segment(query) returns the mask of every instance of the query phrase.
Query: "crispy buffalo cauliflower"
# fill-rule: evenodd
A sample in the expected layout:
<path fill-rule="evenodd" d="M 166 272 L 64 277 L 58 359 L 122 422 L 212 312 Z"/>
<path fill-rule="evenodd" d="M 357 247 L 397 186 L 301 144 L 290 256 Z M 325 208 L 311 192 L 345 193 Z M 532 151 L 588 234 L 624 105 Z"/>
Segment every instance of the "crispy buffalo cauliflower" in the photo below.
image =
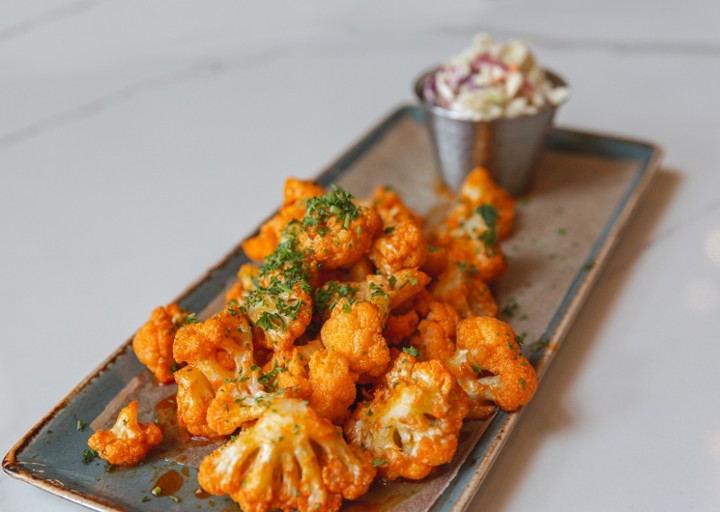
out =
<path fill-rule="evenodd" d="M 250 275 L 243 287 L 247 292 L 243 294 L 238 303 L 241 309 L 247 316 L 254 326 L 256 342 L 271 350 L 283 350 L 289 348 L 305 331 L 312 319 L 312 304 L 310 280 L 315 272 L 315 261 L 308 252 L 299 247 L 298 238 L 302 228 L 298 222 L 292 221 L 283 229 L 280 241 L 273 252 L 265 260 L 255 276 Z"/>
<path fill-rule="evenodd" d="M 338 352 L 326 350 L 318 339 L 305 345 L 295 346 L 288 350 L 276 352 L 263 369 L 263 379 L 268 389 L 282 391 L 284 396 L 306 399 L 317 413 L 335 423 L 340 424 L 349 414 L 349 407 L 355 402 L 357 374 L 350 370 L 348 359 Z"/>
<path fill-rule="evenodd" d="M 461 316 L 497 316 L 497 304 L 487 284 L 475 273 L 464 265 L 454 263 L 447 266 L 444 272 L 437 277 L 430 286 L 431 293 L 435 299 L 445 302 L 453 306 Z"/>
<path fill-rule="evenodd" d="M 273 252 L 281 238 L 282 231 L 292 220 L 300 220 L 305 214 L 305 210 L 307 199 L 324 194 L 324 188 L 309 181 L 304 181 L 293 178 L 289 178 L 285 183 L 283 204 L 277 214 L 265 223 L 261 228 L 257 236 L 250 238 L 243 242 L 242 247 L 249 258 L 257 261 L 261 260 Z"/>
<path fill-rule="evenodd" d="M 427 311 L 417 327 L 417 332 L 411 338 L 411 346 L 417 350 L 424 360 L 430 360 L 434 359 L 445 362 L 454 355 L 456 350 L 455 343 L 456 328 L 459 317 L 457 312 L 450 304 L 432 300 L 427 304 Z"/>
<path fill-rule="evenodd" d="M 176 359 L 200 371 L 214 391 L 214 397 L 207 406 L 206 426 L 220 436 L 230 434 L 244 423 L 257 418 L 263 410 L 263 405 L 271 395 L 261 381 L 261 369 L 254 361 L 251 329 L 242 312 L 231 306 L 203 322 L 185 326 L 176 335 L 173 352 Z M 195 401 L 199 404 L 207 403 L 207 386 L 201 385 L 202 380 L 198 376 L 193 379 L 185 379 L 179 382 L 178 401 L 178 422 L 184 425 L 192 425 L 199 430 L 203 426 L 198 422 Z M 185 411 L 193 412 L 186 417 L 182 415 Z"/>
<path fill-rule="evenodd" d="M 138 360 L 146 366 L 160 382 L 165 384 L 173 382 L 173 367 L 175 363 L 172 353 L 172 347 L 176 331 L 187 321 L 195 317 L 187 312 L 182 311 L 178 305 L 173 303 L 165 307 L 159 307 L 153 310 L 149 319 L 138 331 L 133 339 L 132 346 Z"/>
<path fill-rule="evenodd" d="M 314 353 L 320 350 L 324 350 L 319 340 L 314 340 L 306 344 L 294 346 L 289 349 L 281 350 L 274 352 L 272 358 L 263 368 L 264 379 L 270 389 L 283 391 L 286 396 L 307 399 L 311 396 L 313 389 L 309 376 L 309 368 L 310 360 Z"/>
<path fill-rule="evenodd" d="M 257 341 L 268 349 L 275 350 L 287 349 L 302 335 L 312 319 L 312 307 L 311 290 L 309 284 L 303 280 L 292 281 L 283 278 L 282 274 L 277 274 L 270 279 L 268 285 L 259 287 L 246 295 L 242 304 L 242 308 L 256 329 Z"/>
<path fill-rule="evenodd" d="M 321 329 L 321 339 L 325 348 L 331 351 L 335 351 L 346 357 L 353 372 L 377 377 L 383 373 L 390 359 L 390 352 L 386 341 L 382 335 L 383 323 L 383 315 L 373 303 L 366 301 L 358 301 L 351 298 L 344 298 L 339 300 L 331 312 L 330 317 L 323 325 Z"/>
<path fill-rule="evenodd" d="M 359 403 L 345 427 L 345 432 L 350 444 L 371 454 L 382 478 L 393 480 L 398 478 L 421 479 L 428 475 L 433 468 L 451 460 L 456 451 L 460 429 L 468 410 L 467 397 L 445 365 L 439 361 L 417 362 L 413 356 L 403 353 L 396 360 L 392 368 L 384 378 L 384 385 L 375 392 L 372 401 Z"/>
<path fill-rule="evenodd" d="M 459 321 L 457 328 L 457 352 L 448 362 L 449 367 L 471 400 L 470 418 L 487 418 L 494 410 L 494 404 L 508 412 L 517 410 L 531 399 L 537 387 L 537 377 L 534 369 L 527 359 L 521 355 L 521 349 L 517 336 L 508 324 L 492 317 L 471 317 Z"/>
<path fill-rule="evenodd" d="M 177 422 L 193 436 L 205 437 L 209 438 L 218 435 L 207 423 L 207 409 L 215 397 L 215 391 L 203 372 L 192 366 L 185 366 L 173 374 L 178 386 L 176 398 L 177 414 Z"/>
<path fill-rule="evenodd" d="M 419 317 L 416 311 L 411 309 L 410 311 L 394 313 L 387 317 L 383 331 L 383 335 L 389 345 L 398 345 L 414 333 L 419 321 Z"/>
<path fill-rule="evenodd" d="M 227 494 L 240 505 L 244 512 L 262 512 L 273 509 L 305 511 L 332 512 L 339 510 L 343 499 L 354 499 L 366 492 L 376 473 L 369 461 L 357 457 L 345 442 L 341 434 L 332 423 L 321 417 L 302 400 L 289 398 L 274 399 L 254 426 L 242 431 L 231 441 L 206 457 L 200 466 L 198 480 L 206 491 L 216 495 Z"/>
<path fill-rule="evenodd" d="M 469 212 L 484 204 L 492 205 L 497 212 L 496 227 L 498 238 L 502 240 L 508 237 L 512 229 L 515 217 L 515 202 L 508 192 L 493 181 L 487 169 L 479 167 L 469 173 L 459 191 L 457 206 L 450 215 L 450 223 L 453 217 L 462 219 L 467 218 Z"/>
<path fill-rule="evenodd" d="M 350 267 L 368 252 L 376 235 L 382 230 L 382 221 L 373 208 L 359 205 L 350 194 L 341 188 L 333 186 L 332 190 L 324 195 L 308 200 L 306 214 L 302 221 L 303 231 L 300 235 L 300 243 L 302 247 L 312 253 L 316 261 L 327 269 Z"/>
<path fill-rule="evenodd" d="M 311 407 L 320 415 L 339 425 L 347 418 L 350 413 L 349 407 L 353 404 L 356 398 L 356 383 L 359 375 L 350 370 L 350 364 L 347 358 L 337 351 L 321 350 L 313 354 L 309 363 L 309 377 L 312 387 L 312 392 L 308 400 Z"/>
<path fill-rule="evenodd" d="M 423 231 L 423 220 L 403 203 L 399 195 L 390 187 L 378 187 L 371 199 L 371 203 L 381 218 L 383 225 L 383 231 L 374 242 L 369 254 L 369 258 L 380 271 L 387 275 L 403 269 L 418 268 L 422 266 L 427 258 L 428 244 Z"/>
<path fill-rule="evenodd" d="M 369 254 L 369 258 L 381 272 L 387 275 L 402 269 L 413 268 L 419 268 L 424 264 L 427 257 L 428 245 L 421 227 L 409 220 L 405 220 L 395 225 L 385 226 L 382 235 L 375 239 Z"/>
<path fill-rule="evenodd" d="M 507 267 L 507 263 L 501 248 L 495 225 L 498 216 L 496 208 L 489 204 L 483 204 L 470 211 L 467 216 L 456 219 L 449 218 L 448 223 L 438 232 L 433 240 L 433 244 L 447 248 L 449 263 L 459 265 L 472 274 L 478 276 L 483 282 L 495 282 L 503 276 Z"/>
<path fill-rule="evenodd" d="M 89 447 L 97 452 L 100 457 L 112 465 L 131 465 L 136 464 L 143 460 L 151 449 L 162 441 L 163 436 L 159 427 L 154 424 L 143 424 L 138 422 L 138 402 L 134 400 L 121 410 L 113 427 L 109 430 L 97 430 L 88 440 Z"/>

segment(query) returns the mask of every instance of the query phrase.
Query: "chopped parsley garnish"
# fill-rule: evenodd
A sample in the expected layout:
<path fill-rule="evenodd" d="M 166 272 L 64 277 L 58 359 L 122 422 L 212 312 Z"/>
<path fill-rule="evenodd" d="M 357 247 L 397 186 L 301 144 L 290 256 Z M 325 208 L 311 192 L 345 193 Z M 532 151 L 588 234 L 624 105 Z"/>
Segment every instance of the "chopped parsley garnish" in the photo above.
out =
<path fill-rule="evenodd" d="M 82 458 L 83 464 L 88 464 L 98 456 L 98 452 L 94 450 L 90 449 L 87 449 L 83 451 Z"/>
<path fill-rule="evenodd" d="M 198 323 L 199 321 L 196 315 L 196 313 L 192 312 L 187 315 L 184 320 L 184 324 L 186 325 L 191 324 Z"/>
<path fill-rule="evenodd" d="M 353 201 L 353 196 L 337 185 L 333 185 L 330 191 L 323 196 L 313 197 L 307 201 L 306 215 L 302 223 L 303 228 L 317 226 L 321 228 L 326 225 L 329 219 L 333 217 L 342 223 L 342 228 L 347 230 L 351 221 L 357 218 L 361 215 L 360 211 Z"/>
<path fill-rule="evenodd" d="M 388 461 L 379 458 L 375 458 L 372 463 L 373 468 L 374 467 L 377 467 L 383 465 L 387 465 L 388 463 Z"/>
<path fill-rule="evenodd" d="M 405 347 L 402 349 L 403 353 L 404 353 L 408 354 L 414 357 L 419 357 L 419 353 L 415 347 Z"/>
<path fill-rule="evenodd" d="M 83 421 L 82 419 L 78 419 L 76 425 L 76 430 L 79 431 L 83 431 L 85 426 Z"/>
<path fill-rule="evenodd" d="M 160 486 L 156 486 L 151 490 L 151 494 L 154 496 L 158 497 L 158 496 L 162 495 L 162 489 Z"/>
<path fill-rule="evenodd" d="M 354 287 L 347 283 L 341 283 L 337 281 L 329 281 L 322 287 L 315 290 L 313 300 L 314 305 L 316 312 L 323 314 L 332 310 L 342 298 L 348 298 L 350 305 L 355 301 L 353 296 L 357 293 L 358 288 Z"/>
<path fill-rule="evenodd" d="M 530 349 L 534 352 L 538 352 L 543 350 L 549 345 L 550 341 L 548 338 L 541 338 L 535 342 L 530 345 Z"/>
<path fill-rule="evenodd" d="M 515 299 L 510 299 L 503 307 L 501 311 L 502 315 L 508 318 L 514 317 L 518 310 L 519 306 Z"/>
<path fill-rule="evenodd" d="M 476 209 L 476 211 L 482 218 L 486 226 L 486 230 L 480 235 L 480 239 L 489 247 L 493 247 L 497 246 L 496 222 L 499 215 L 497 209 L 491 204 L 483 204 Z"/>

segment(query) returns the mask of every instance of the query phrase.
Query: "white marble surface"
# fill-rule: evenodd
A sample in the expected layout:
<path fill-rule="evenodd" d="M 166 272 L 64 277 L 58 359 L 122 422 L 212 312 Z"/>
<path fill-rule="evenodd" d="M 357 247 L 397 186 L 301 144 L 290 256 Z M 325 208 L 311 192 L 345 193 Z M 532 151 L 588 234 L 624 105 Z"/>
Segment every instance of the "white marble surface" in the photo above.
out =
<path fill-rule="evenodd" d="M 720 422 L 718 362 L 720 358 L 720 99 L 720 4 L 716 2 L 625 1 L 303 2 L 256 2 L 155 0 L 35 0 L 0 4 L 0 308 L 3 323 L 0 338 L 0 450 L 2 454 L 142 323 L 153 307 L 174 297 L 275 208 L 282 177 L 311 177 L 397 104 L 411 101 L 410 82 L 419 70 L 462 48 L 476 31 L 487 30 L 501 39 L 518 36 L 530 41 L 542 62 L 562 72 L 573 85 L 575 95 L 559 115 L 558 124 L 648 139 L 666 148 L 663 167 L 522 420 L 469 510 L 478 511 L 717 510 L 720 499 Z M 3 475 L 0 479 L 0 511 L 81 510 L 76 506 Z"/>

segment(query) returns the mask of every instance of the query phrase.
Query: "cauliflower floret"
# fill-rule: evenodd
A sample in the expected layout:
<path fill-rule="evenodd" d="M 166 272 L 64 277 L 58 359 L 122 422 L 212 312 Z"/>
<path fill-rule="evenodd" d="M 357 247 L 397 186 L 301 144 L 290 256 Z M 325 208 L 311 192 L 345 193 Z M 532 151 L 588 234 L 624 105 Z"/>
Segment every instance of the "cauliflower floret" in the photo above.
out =
<path fill-rule="evenodd" d="M 309 377 L 312 387 L 312 393 L 308 400 L 311 407 L 320 415 L 337 424 L 341 424 L 350 414 L 349 408 L 354 402 L 356 398 L 356 383 L 358 379 L 358 375 L 350 370 L 350 364 L 347 358 L 337 351 L 321 350 L 313 354 L 309 363 Z"/>
<path fill-rule="evenodd" d="M 149 319 L 138 331 L 134 337 L 132 343 L 133 349 L 139 361 L 145 365 L 154 375 L 159 382 L 166 384 L 173 382 L 173 367 L 175 363 L 172 353 L 172 346 L 176 331 L 185 323 L 188 318 L 195 318 L 190 313 L 182 311 L 178 305 L 173 303 L 165 307 L 159 307 L 153 310 Z"/>
<path fill-rule="evenodd" d="M 468 410 L 467 397 L 443 363 L 436 361 L 418 362 L 410 355 L 403 353 L 398 357 L 392 369 L 385 377 L 385 385 L 376 391 L 372 401 L 359 403 L 345 427 L 345 433 L 351 445 L 370 452 L 381 476 L 387 480 L 394 480 L 398 478 L 419 479 L 426 477 L 435 467 L 450 461 L 456 452 L 460 429 Z"/>
<path fill-rule="evenodd" d="M 497 211 L 492 205 L 484 204 L 469 212 L 469 216 L 459 219 L 457 225 L 449 222 L 446 226 L 446 231 L 441 231 L 434 241 L 435 245 L 446 247 L 450 264 L 454 263 L 463 267 L 469 272 L 475 274 L 485 282 L 495 282 L 503 276 L 507 268 L 507 263 L 502 251 L 495 227 L 495 222 L 497 218 Z"/>
<path fill-rule="evenodd" d="M 392 226 L 404 221 L 410 221 L 422 228 L 424 222 L 421 216 L 405 205 L 400 196 L 392 187 L 386 186 L 381 186 L 376 188 L 371 199 L 371 204 L 380 216 L 385 226 Z"/>
<path fill-rule="evenodd" d="M 254 426 L 239 433 L 236 438 L 207 456 L 200 465 L 198 479 L 204 490 L 216 495 L 227 494 L 240 505 L 244 512 L 264 512 L 271 509 L 327 512 L 339 511 L 343 499 L 355 499 L 367 491 L 376 473 L 369 462 L 356 456 L 345 442 L 340 432 L 327 420 L 321 417 L 301 399 L 277 398 L 270 404 Z"/>
<path fill-rule="evenodd" d="M 97 430 L 88 440 L 89 447 L 97 452 L 100 457 L 113 465 L 135 465 L 145 458 L 151 448 L 159 444 L 163 438 L 162 432 L 156 424 L 143 424 L 138 422 L 138 402 L 134 400 L 121 410 L 113 427 L 109 430 Z"/>
<path fill-rule="evenodd" d="M 357 204 L 349 193 L 334 185 L 332 190 L 323 196 L 310 199 L 307 204 L 307 212 L 302 222 L 305 231 L 300 235 L 300 246 L 311 252 L 317 262 L 330 269 L 350 267 L 368 252 L 375 237 L 382 229 L 382 222 L 374 209 Z"/>
<path fill-rule="evenodd" d="M 274 352 L 272 358 L 263 368 L 264 375 L 272 378 L 266 385 L 278 390 L 283 390 L 285 396 L 308 399 L 312 393 L 313 389 L 309 376 L 309 365 L 312 355 L 323 348 L 320 340 L 314 340 L 304 345 L 294 346 L 289 349 Z"/>
<path fill-rule="evenodd" d="M 207 409 L 215 397 L 215 392 L 211 384 L 200 370 L 192 366 L 186 366 L 174 373 L 174 378 L 178 385 L 178 389 L 176 394 L 177 418 L 178 423 L 194 436 L 207 437 L 214 437 L 217 433 L 207 425 Z"/>
<path fill-rule="evenodd" d="M 411 221 L 405 220 L 395 225 L 385 227 L 382 235 L 375 239 L 369 254 L 369 258 L 382 273 L 388 275 L 398 270 L 410 268 L 419 268 L 424 264 L 427 257 L 428 245 L 421 228 Z"/>
<path fill-rule="evenodd" d="M 451 217 L 468 218 L 468 212 L 484 204 L 490 204 L 496 209 L 497 213 L 496 227 L 497 235 L 500 240 L 507 238 L 512 231 L 515 215 L 515 202 L 508 192 L 493 181 L 487 169 L 479 167 L 469 173 L 460 189 L 458 199 L 459 203 L 456 209 L 451 213 Z"/>
<path fill-rule="evenodd" d="M 176 360 L 184 362 L 201 371 L 214 391 L 214 397 L 207 407 L 206 419 L 208 428 L 220 435 L 230 434 L 244 423 L 257 418 L 262 411 L 262 405 L 272 394 L 267 392 L 261 381 L 260 367 L 254 361 L 251 329 L 243 313 L 232 305 L 204 322 L 185 326 L 176 335 L 173 351 Z M 206 387 L 199 385 L 194 388 L 186 384 L 197 384 L 197 380 L 178 383 L 183 389 L 179 396 L 188 407 L 178 405 L 178 416 L 180 424 L 190 424 L 201 428 L 196 415 L 197 408 L 189 400 L 196 400 L 200 403 L 206 403 Z M 202 395 L 195 394 L 196 390 L 202 390 Z M 188 417 L 180 416 L 188 410 Z"/>
<path fill-rule="evenodd" d="M 457 328 L 457 352 L 448 362 L 449 367 L 471 400 L 470 418 L 485 418 L 493 412 L 495 404 L 505 411 L 512 412 L 529 402 L 537 387 L 537 377 L 534 369 L 527 359 L 521 355 L 521 348 L 514 332 L 508 324 L 497 319 L 489 317 L 471 317 L 459 321 Z"/>
<path fill-rule="evenodd" d="M 377 377 L 383 373 L 390 359 L 389 347 L 382 335 L 383 323 L 383 318 L 381 313 L 373 303 L 366 301 L 358 301 L 353 298 L 344 298 L 339 300 L 331 312 L 330 317 L 323 325 L 321 329 L 321 339 L 324 347 L 331 351 L 336 351 L 347 358 L 352 371 L 359 374 L 366 374 Z"/>
<path fill-rule="evenodd" d="M 243 302 L 248 293 L 256 289 L 260 271 L 259 267 L 250 263 L 246 263 L 241 266 L 237 274 L 238 280 L 226 293 L 225 300 L 227 304 L 234 302 L 239 304 Z"/>
<path fill-rule="evenodd" d="M 455 343 L 456 326 L 459 320 L 457 311 L 449 304 L 437 301 L 431 301 L 428 306 L 428 312 L 418 325 L 417 332 L 411 339 L 411 346 L 417 350 L 424 360 L 437 360 L 445 362 L 454 355 L 456 350 Z"/>
<path fill-rule="evenodd" d="M 419 268 L 424 264 L 428 251 L 428 244 L 423 231 L 423 224 L 422 219 L 406 206 L 395 191 L 387 187 L 378 187 L 372 198 L 372 204 L 383 221 L 383 231 L 374 242 L 369 254 L 369 258 L 382 273 L 389 275 L 402 269 Z"/>
<path fill-rule="evenodd" d="M 337 424 L 343 421 L 349 414 L 348 408 L 355 400 L 358 375 L 350 370 L 348 360 L 338 352 L 325 350 L 320 340 L 314 340 L 305 345 L 295 346 L 288 350 L 276 352 L 263 369 L 262 381 L 270 391 L 277 390 L 283 392 L 283 396 L 306 399 L 317 413 Z"/>
<path fill-rule="evenodd" d="M 497 316 L 497 304 L 487 284 L 475 273 L 467 269 L 465 265 L 454 263 L 447 267 L 443 273 L 429 287 L 434 298 L 440 301 L 446 302 L 453 306 L 461 316 Z"/>
<path fill-rule="evenodd" d="M 302 335 L 312 319 L 312 309 L 311 288 L 305 280 L 291 281 L 276 275 L 270 279 L 269 284 L 256 289 L 246 295 L 242 304 L 242 308 L 260 335 L 256 338 L 259 343 L 271 350 L 281 350 L 289 348 L 297 338 Z"/>
<path fill-rule="evenodd" d="M 305 214 L 305 210 L 307 199 L 324 194 L 324 188 L 309 181 L 304 181 L 293 178 L 288 178 L 285 183 L 283 204 L 278 213 L 265 223 L 261 227 L 258 235 L 243 241 L 242 247 L 249 258 L 258 261 L 273 253 L 281 238 L 282 231 L 288 223 L 294 220 L 300 220 Z"/>
<path fill-rule="evenodd" d="M 430 277 L 418 269 L 405 269 L 393 273 L 388 276 L 377 274 L 368 276 L 364 282 L 358 283 L 356 297 L 362 300 L 366 300 L 376 305 L 381 314 L 384 323 L 390 312 L 402 304 L 411 299 L 424 290 L 426 286 L 430 281 Z"/>
<path fill-rule="evenodd" d="M 410 310 L 406 312 L 390 314 L 386 320 L 382 335 L 384 336 L 389 345 L 397 345 L 414 333 L 419 321 L 419 316 L 415 310 Z"/>

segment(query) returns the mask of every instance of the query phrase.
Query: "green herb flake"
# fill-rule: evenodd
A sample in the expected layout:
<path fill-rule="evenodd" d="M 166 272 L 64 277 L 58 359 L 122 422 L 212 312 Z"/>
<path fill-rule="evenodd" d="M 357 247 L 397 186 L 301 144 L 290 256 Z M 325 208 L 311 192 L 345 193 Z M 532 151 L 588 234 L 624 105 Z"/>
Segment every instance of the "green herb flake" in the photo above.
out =
<path fill-rule="evenodd" d="M 501 311 L 502 315 L 508 318 L 513 318 L 517 313 L 519 308 L 519 304 L 517 303 L 515 299 L 510 299 L 503 307 Z"/>
<path fill-rule="evenodd" d="M 161 496 L 162 494 L 162 489 L 160 486 L 156 486 L 151 490 L 151 494 L 156 497 Z"/>
<path fill-rule="evenodd" d="M 378 467 L 382 465 L 387 465 L 388 463 L 386 460 L 375 458 L 372 463 L 373 468 L 374 467 Z"/>
<path fill-rule="evenodd" d="M 410 355 L 414 357 L 419 357 L 419 353 L 415 347 L 405 347 L 401 350 L 405 353 Z"/>
<path fill-rule="evenodd" d="M 475 211 L 480 215 L 486 226 L 486 230 L 480 235 L 480 240 L 484 242 L 487 247 L 496 247 L 498 242 L 497 240 L 496 223 L 499 216 L 497 209 L 494 205 L 487 203 L 479 206 Z"/>
<path fill-rule="evenodd" d="M 83 451 L 82 458 L 83 464 L 88 464 L 98 456 L 98 452 L 94 450 L 90 449 L 87 449 Z"/>
<path fill-rule="evenodd" d="M 550 342 L 550 338 L 541 338 L 530 345 L 530 349 L 534 352 L 538 352 L 543 350 L 548 346 Z"/>
<path fill-rule="evenodd" d="M 76 425 L 76 430 L 81 432 L 83 431 L 85 426 L 83 421 L 82 419 L 78 419 Z"/>

